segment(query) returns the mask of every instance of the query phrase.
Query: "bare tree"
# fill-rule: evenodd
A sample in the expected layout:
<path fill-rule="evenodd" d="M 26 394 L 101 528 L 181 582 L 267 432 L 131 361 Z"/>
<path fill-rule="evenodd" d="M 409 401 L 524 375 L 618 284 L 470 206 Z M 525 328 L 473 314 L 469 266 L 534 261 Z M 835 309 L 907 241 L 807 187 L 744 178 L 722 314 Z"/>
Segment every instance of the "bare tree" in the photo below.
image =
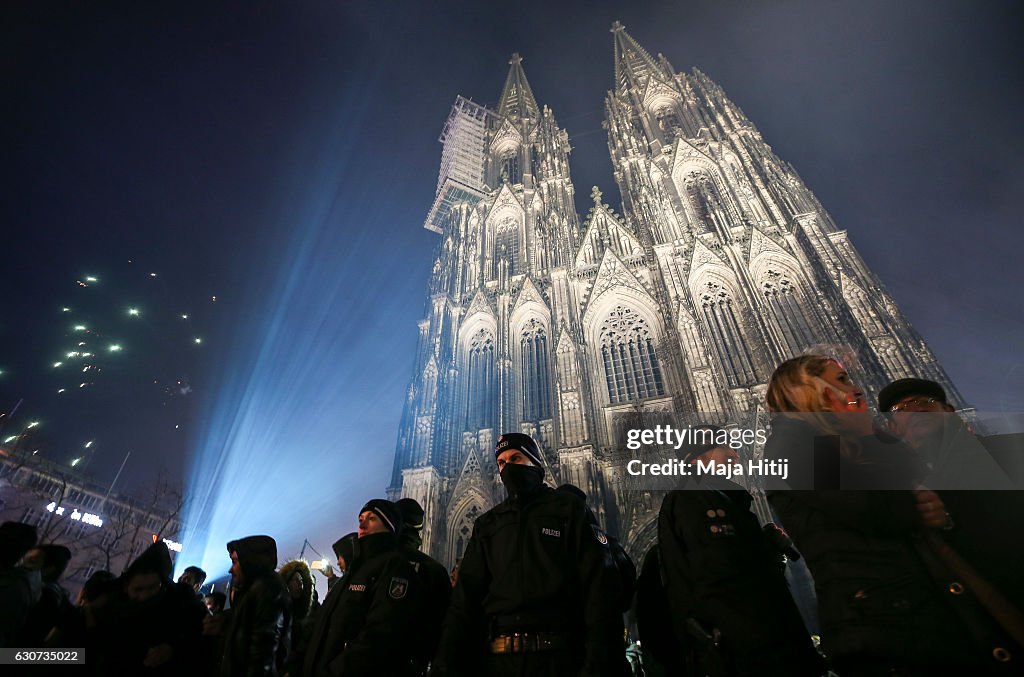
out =
<path fill-rule="evenodd" d="M 161 468 L 155 480 L 139 492 L 140 499 L 117 498 L 108 500 L 106 505 L 103 538 L 92 546 L 110 571 L 115 562 L 121 562 L 122 568 L 126 566 L 140 554 L 147 544 L 165 537 L 169 527 L 177 521 L 184 507 L 184 498 L 180 487 L 169 480 L 166 470 Z"/>

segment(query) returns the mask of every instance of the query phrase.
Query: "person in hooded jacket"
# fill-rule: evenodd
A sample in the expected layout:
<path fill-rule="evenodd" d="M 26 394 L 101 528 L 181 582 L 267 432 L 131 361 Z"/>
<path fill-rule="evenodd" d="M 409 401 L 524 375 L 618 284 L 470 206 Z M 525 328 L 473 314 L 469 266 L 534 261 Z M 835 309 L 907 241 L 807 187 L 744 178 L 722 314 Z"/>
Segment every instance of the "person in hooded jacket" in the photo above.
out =
<path fill-rule="evenodd" d="M 327 579 L 329 593 L 338 582 L 342 580 L 350 566 L 356 560 L 358 535 L 355 531 L 339 539 L 332 545 L 332 549 L 336 556 L 339 574 L 335 574 L 332 566 L 328 562 L 320 571 Z"/>
<path fill-rule="evenodd" d="M 308 564 L 301 560 L 293 560 L 282 565 L 278 572 L 287 587 L 292 603 L 292 618 L 291 643 L 284 674 L 295 677 L 299 674 L 320 605 L 315 598 L 315 587 L 311 571 Z"/>
<path fill-rule="evenodd" d="M 85 647 L 88 663 L 95 675 L 156 675 L 177 676 L 193 670 L 196 665 L 202 619 L 206 609 L 191 595 L 187 598 L 179 594 L 170 577 L 172 569 L 170 554 L 165 543 L 159 541 L 154 543 L 132 562 L 118 580 L 109 600 L 99 608 L 91 610 L 95 623 L 87 632 L 88 641 Z"/>
<path fill-rule="evenodd" d="M 415 626 L 421 612 L 422 596 L 416 572 L 405 549 L 400 546 L 397 533 L 401 525 L 401 517 L 394 503 L 383 499 L 372 499 L 359 512 L 358 546 L 356 556 L 342 579 L 328 594 L 313 632 L 304 662 L 302 674 L 307 677 L 408 677 L 414 674 L 414 660 L 418 644 L 411 639 L 420 629 Z"/>
<path fill-rule="evenodd" d="M 220 674 L 224 677 L 275 677 L 282 673 L 290 643 L 292 602 L 284 583 L 275 570 L 277 563 L 276 542 L 270 536 L 258 535 L 229 542 L 226 547 L 231 557 L 232 595 L 223 635 L 223 654 L 220 665 Z"/>
<path fill-rule="evenodd" d="M 496 443 L 495 458 L 509 498 L 477 519 L 460 567 L 431 674 L 467 676 L 486 675 L 588 676 L 623 675 L 628 671 L 623 650 L 623 622 L 618 606 L 616 576 L 608 562 L 608 537 L 589 522 L 585 505 L 577 497 L 545 486 L 541 450 L 532 438 L 522 433 L 505 433 Z"/>

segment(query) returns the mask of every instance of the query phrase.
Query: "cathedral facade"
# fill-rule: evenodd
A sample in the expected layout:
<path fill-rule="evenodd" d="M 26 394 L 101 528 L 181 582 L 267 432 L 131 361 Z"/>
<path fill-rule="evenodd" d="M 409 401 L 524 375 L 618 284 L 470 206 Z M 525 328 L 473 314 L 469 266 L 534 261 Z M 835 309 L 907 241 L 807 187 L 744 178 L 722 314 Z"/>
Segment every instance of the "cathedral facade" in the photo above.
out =
<path fill-rule="evenodd" d="M 779 159 L 739 108 L 703 72 L 677 73 L 663 56 L 653 57 L 617 23 L 613 26 L 614 86 L 605 99 L 605 130 L 622 208 L 617 214 L 594 186 L 587 216 L 578 216 L 569 162 L 570 140 L 549 108 L 538 104 L 515 54 L 497 106 L 487 108 L 459 96 L 445 125 L 437 196 L 424 226 L 440 234 L 388 495 L 415 497 L 427 511 L 423 548 L 449 566 L 463 555 L 475 518 L 504 498 L 492 451 L 501 432 L 520 431 L 535 437 L 543 449 L 550 484 L 572 483 L 583 489 L 600 520 L 639 558 L 654 541 L 660 494 L 633 488 L 625 475 L 624 429 L 706 422 L 747 427 L 765 424 L 764 395 L 768 378 L 779 362 L 812 349 L 842 350 L 855 380 L 872 393 L 893 379 L 914 375 L 939 381 L 954 398 L 956 391 L 932 354 L 836 224 L 790 165 Z"/>

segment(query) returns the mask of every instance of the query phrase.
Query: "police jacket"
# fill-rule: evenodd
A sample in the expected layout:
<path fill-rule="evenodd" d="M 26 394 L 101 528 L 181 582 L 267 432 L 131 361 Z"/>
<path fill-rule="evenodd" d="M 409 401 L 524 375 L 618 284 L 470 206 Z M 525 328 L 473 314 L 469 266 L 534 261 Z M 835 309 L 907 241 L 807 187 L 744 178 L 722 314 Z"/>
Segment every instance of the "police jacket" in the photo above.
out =
<path fill-rule="evenodd" d="M 286 587 L 278 574 L 272 570 L 260 575 L 251 583 L 230 610 L 224 636 L 223 655 L 220 674 L 226 677 L 277 677 L 283 669 L 290 643 L 291 617 L 291 601 Z"/>
<path fill-rule="evenodd" d="M 413 659 L 417 674 L 423 674 L 436 651 L 440 639 L 441 629 L 447 611 L 452 589 L 449 574 L 443 565 L 424 553 L 406 544 L 403 549 L 406 556 L 415 573 L 418 590 L 422 591 L 421 609 L 416 622 L 417 630 L 410 639 L 415 646 Z"/>
<path fill-rule="evenodd" d="M 561 634 L 581 656 L 580 675 L 622 674 L 622 620 L 617 608 L 615 571 L 607 566 L 607 537 L 588 523 L 585 504 L 577 498 L 542 485 L 530 493 L 509 498 L 477 519 L 462 561 L 434 665 L 440 675 L 475 675 L 472 662 L 482 655 L 490 638 L 519 631 Z"/>
<path fill-rule="evenodd" d="M 917 666 L 941 666 L 949 670 L 967 665 L 995 667 L 992 651 L 1002 642 L 970 592 L 948 572 L 940 571 L 924 550 L 913 494 L 908 490 L 843 491 L 769 491 L 769 499 L 814 576 L 824 652 L 833 659 L 874 657 Z M 788 448 L 805 444 L 807 436 L 817 434 L 805 424 L 777 416 L 764 454 L 769 458 L 785 457 Z M 878 465 L 878 473 L 889 469 Z"/>
<path fill-rule="evenodd" d="M 417 576 L 406 552 L 399 546 L 395 535 L 389 532 L 368 535 L 359 539 L 359 554 L 342 580 L 330 591 L 323 605 L 307 649 L 303 672 L 306 677 L 357 677 L 361 676 L 402 677 L 412 672 L 411 660 L 415 649 L 413 624 L 420 609 L 422 594 L 417 588 Z"/>
<path fill-rule="evenodd" d="M 783 675 L 790 677 L 821 675 L 825 670 L 824 662 L 815 650 L 778 565 L 779 557 L 765 539 L 756 516 L 750 511 L 751 495 L 740 486 L 718 477 L 703 481 L 704 488 L 672 491 L 664 499 L 658 519 L 658 539 L 661 570 L 672 618 L 672 627 L 678 646 L 690 648 L 691 659 L 705 671 L 717 675 Z M 720 634 L 717 648 L 706 640 Z"/>

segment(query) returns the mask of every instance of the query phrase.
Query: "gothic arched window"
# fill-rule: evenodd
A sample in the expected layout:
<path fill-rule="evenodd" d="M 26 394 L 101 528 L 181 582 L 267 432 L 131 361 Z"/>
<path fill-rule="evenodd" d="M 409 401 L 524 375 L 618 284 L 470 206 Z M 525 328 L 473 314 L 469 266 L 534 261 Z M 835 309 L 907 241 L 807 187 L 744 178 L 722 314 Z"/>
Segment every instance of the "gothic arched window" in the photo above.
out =
<path fill-rule="evenodd" d="M 603 323 L 600 330 L 601 353 L 610 403 L 615 404 L 664 395 L 665 391 L 660 365 L 656 355 L 651 331 L 646 322 L 634 310 L 618 305 Z"/>
<path fill-rule="evenodd" d="M 517 220 L 512 217 L 507 217 L 498 223 L 496 228 L 494 262 L 494 277 L 498 278 L 499 265 L 500 261 L 509 261 L 509 275 L 517 275 L 520 271 L 520 240 Z"/>
<path fill-rule="evenodd" d="M 455 523 L 450 540 L 452 547 L 453 561 L 457 561 L 461 559 L 472 534 L 474 522 L 483 512 L 475 503 L 459 516 Z"/>
<path fill-rule="evenodd" d="M 424 373 L 422 399 L 422 403 L 425 410 L 433 407 L 436 401 L 438 384 L 437 380 L 438 374 L 437 370 L 433 364 L 430 364 Z"/>
<path fill-rule="evenodd" d="M 472 337 L 469 348 L 467 381 L 468 385 L 467 410 L 467 422 L 470 429 L 490 428 L 494 424 L 495 402 L 498 396 L 495 380 L 495 352 L 493 336 L 488 330 L 482 328 Z"/>
<path fill-rule="evenodd" d="M 556 356 L 559 376 L 564 384 L 570 384 L 568 387 L 572 388 L 579 378 L 577 369 L 574 344 L 569 340 L 562 340 L 559 345 Z"/>
<path fill-rule="evenodd" d="M 518 148 L 508 152 L 500 159 L 500 177 L 512 185 L 522 183 L 522 174 L 520 164 L 519 150 Z"/>
<path fill-rule="evenodd" d="M 715 212 L 721 205 L 717 190 L 710 178 L 704 172 L 691 171 L 684 180 L 684 185 L 687 197 L 697 218 L 697 225 L 701 232 L 710 232 L 716 216 Z"/>
<path fill-rule="evenodd" d="M 788 277 L 770 268 L 766 272 L 762 285 L 763 293 L 778 322 L 791 354 L 797 354 L 814 343 L 813 335 L 802 309 L 797 290 Z"/>
<path fill-rule="evenodd" d="M 724 368 L 729 386 L 734 387 L 748 386 L 757 383 L 752 359 L 738 321 L 731 296 L 721 284 L 709 281 L 700 296 L 700 300 L 706 324 L 710 334 L 710 342 Z"/>
<path fill-rule="evenodd" d="M 522 380 L 523 406 L 523 420 L 535 421 L 550 418 L 551 396 L 550 387 L 548 347 L 544 326 L 537 319 L 530 319 L 520 336 L 520 361 Z"/>

